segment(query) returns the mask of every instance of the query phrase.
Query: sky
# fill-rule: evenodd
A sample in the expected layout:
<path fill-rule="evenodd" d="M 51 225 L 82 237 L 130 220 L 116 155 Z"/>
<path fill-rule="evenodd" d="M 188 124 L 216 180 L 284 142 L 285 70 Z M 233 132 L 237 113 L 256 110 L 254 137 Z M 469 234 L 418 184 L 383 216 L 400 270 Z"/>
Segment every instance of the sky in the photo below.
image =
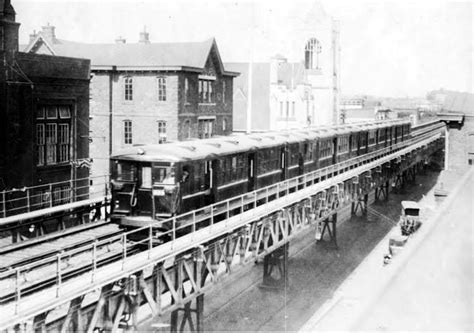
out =
<path fill-rule="evenodd" d="M 390 1 L 346 0 L 319 0 L 325 11 L 340 23 L 341 73 L 341 90 L 344 95 L 360 94 L 393 97 L 425 96 L 428 91 L 441 88 L 460 91 L 473 92 L 473 20 L 473 1 L 432 0 Z M 125 37 L 128 42 L 136 42 L 140 31 L 146 26 L 152 42 L 199 41 L 215 36 L 223 62 L 267 61 L 278 52 L 285 52 L 278 47 L 282 38 L 291 38 L 291 24 L 307 11 L 313 0 L 253 0 L 80 0 L 72 1 L 12 0 L 20 27 L 20 44 L 27 44 L 30 33 L 48 23 L 55 26 L 57 38 L 68 40 L 93 43 L 112 43 L 119 35 Z"/>

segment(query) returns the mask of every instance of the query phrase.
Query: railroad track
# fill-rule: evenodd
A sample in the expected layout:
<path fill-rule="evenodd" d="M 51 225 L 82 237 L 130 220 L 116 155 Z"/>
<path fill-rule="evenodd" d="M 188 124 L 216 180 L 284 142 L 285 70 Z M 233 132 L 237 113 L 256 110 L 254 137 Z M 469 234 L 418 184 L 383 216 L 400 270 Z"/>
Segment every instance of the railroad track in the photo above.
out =
<path fill-rule="evenodd" d="M 97 240 L 100 240 L 118 235 L 122 232 L 117 225 L 111 224 L 108 220 L 95 223 L 91 223 L 68 229 L 67 230 L 39 237 L 26 242 L 16 243 L 0 248 L 0 258 L 2 258 L 0 265 L 0 273 L 19 267 L 27 265 L 33 262 L 43 260 L 49 257 L 53 257 L 62 252 L 74 250 L 90 244 Z"/>

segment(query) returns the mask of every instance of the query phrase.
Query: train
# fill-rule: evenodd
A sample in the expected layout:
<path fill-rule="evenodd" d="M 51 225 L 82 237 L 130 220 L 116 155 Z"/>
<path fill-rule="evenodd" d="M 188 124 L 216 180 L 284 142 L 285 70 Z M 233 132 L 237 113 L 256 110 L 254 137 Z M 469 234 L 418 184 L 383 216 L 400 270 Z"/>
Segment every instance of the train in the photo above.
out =
<path fill-rule="evenodd" d="M 411 124 L 410 120 L 393 120 L 381 122 L 306 128 L 288 131 L 276 131 L 229 136 L 153 145 L 135 145 L 110 157 L 111 175 L 111 220 L 127 230 L 141 227 L 151 222 L 163 221 L 171 217 L 203 207 L 251 191 L 359 156 L 403 142 L 410 138 Z M 166 231 L 169 227 L 158 223 L 159 227 Z"/>

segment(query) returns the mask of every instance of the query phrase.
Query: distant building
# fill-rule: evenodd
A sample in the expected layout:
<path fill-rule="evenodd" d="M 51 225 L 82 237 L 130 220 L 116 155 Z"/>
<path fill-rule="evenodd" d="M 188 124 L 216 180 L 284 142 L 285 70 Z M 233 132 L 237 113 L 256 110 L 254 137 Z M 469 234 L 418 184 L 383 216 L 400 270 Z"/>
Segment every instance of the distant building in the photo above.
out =
<path fill-rule="evenodd" d="M 378 99 L 371 98 L 366 96 L 360 97 L 359 96 L 349 97 L 346 96 L 341 98 L 340 106 L 341 122 L 347 123 L 362 122 L 375 121 L 373 120 L 386 119 L 394 116 L 388 112 L 378 112 L 382 110 L 381 103 Z"/>
<path fill-rule="evenodd" d="M 0 172 L 0 190 L 26 187 L 38 185 L 37 190 L 29 199 L 31 204 L 41 205 L 41 201 L 57 204 L 73 200 L 79 196 L 86 197 L 89 171 L 87 165 L 89 154 L 89 96 L 90 62 L 87 60 L 19 52 L 18 37 L 19 24 L 15 20 L 16 14 L 9 0 L 0 1 Z M 56 183 L 43 188 L 39 185 Z"/>
<path fill-rule="evenodd" d="M 438 114 L 439 118 L 451 124 L 448 138 L 449 144 L 448 150 L 451 152 L 452 159 L 449 163 L 450 167 L 463 168 L 474 165 L 474 94 L 470 93 L 445 90 L 439 90 L 432 93 L 440 103 L 441 110 Z"/>
<path fill-rule="evenodd" d="M 131 44 L 119 37 L 114 44 L 89 44 L 67 41 L 56 38 L 54 27 L 45 25 L 41 32 L 32 35 L 30 42 L 26 48 L 25 52 L 58 55 L 77 56 L 91 59 L 91 125 L 90 129 L 92 166 L 92 176 L 99 176 L 109 173 L 108 157 L 129 145 L 160 143 L 171 141 L 210 137 L 216 135 L 227 135 L 232 133 L 233 113 L 233 80 L 238 73 L 225 71 L 215 40 L 210 39 L 203 42 L 185 43 L 150 43 L 148 31 L 140 32 L 139 42 Z"/>
<path fill-rule="evenodd" d="M 260 131 L 297 128 L 319 125 L 326 125 L 339 122 L 339 63 L 340 55 L 338 23 L 325 13 L 318 4 L 309 8 L 305 16 L 300 18 L 293 29 L 293 39 L 283 42 L 289 54 L 287 56 L 277 55 L 268 62 L 242 63 L 226 63 L 226 68 L 242 73 L 234 82 L 234 131 Z"/>

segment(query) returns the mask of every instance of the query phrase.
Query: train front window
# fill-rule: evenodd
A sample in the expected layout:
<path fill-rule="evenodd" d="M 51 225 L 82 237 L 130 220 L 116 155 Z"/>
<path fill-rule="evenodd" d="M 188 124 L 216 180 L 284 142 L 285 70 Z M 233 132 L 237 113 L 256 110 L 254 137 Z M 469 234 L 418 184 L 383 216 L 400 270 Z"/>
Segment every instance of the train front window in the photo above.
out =
<path fill-rule="evenodd" d="M 136 179 L 137 173 L 137 169 L 135 165 L 131 163 L 127 162 L 119 161 L 115 161 L 113 171 L 113 178 L 114 176 L 117 181 L 133 181 Z"/>
<path fill-rule="evenodd" d="M 174 168 L 170 167 L 155 167 L 154 170 L 154 183 L 164 184 L 171 185 L 171 184 L 175 184 L 175 177 Z"/>
<path fill-rule="evenodd" d="M 142 167 L 141 170 L 141 187 L 144 188 L 151 188 L 152 183 L 151 168 L 152 167 Z"/>

